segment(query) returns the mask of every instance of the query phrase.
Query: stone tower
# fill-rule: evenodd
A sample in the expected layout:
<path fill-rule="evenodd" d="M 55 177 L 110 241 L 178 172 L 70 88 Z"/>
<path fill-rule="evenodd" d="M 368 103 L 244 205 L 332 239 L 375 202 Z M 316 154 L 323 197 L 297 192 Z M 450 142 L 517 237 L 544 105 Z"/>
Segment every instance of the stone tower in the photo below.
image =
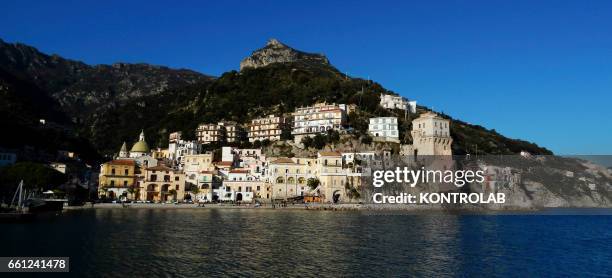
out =
<path fill-rule="evenodd" d="M 413 144 L 403 147 L 402 151 L 404 155 L 412 155 L 416 156 L 431 155 L 452 155 L 452 148 L 451 150 L 452 139 L 450 135 L 450 121 L 441 117 L 437 114 L 432 112 L 426 112 L 412 122 L 412 129 L 411 133 L 413 140 Z"/>

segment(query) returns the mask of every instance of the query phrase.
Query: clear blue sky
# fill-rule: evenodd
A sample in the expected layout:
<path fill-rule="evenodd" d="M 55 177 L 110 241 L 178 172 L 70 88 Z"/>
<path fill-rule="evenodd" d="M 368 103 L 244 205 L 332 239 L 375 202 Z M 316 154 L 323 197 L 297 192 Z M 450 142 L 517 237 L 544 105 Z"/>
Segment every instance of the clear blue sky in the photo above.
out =
<path fill-rule="evenodd" d="M 463 120 L 492 128 L 505 135 L 536 142 L 560 154 L 612 154 L 612 1 L 387 1 L 303 1 L 258 1 L 193 1 L 158 1 L 4 1 L 0 21 L 0 38 L 6 41 L 30 44 L 43 51 L 94 64 L 120 62 L 143 62 L 190 69 L 214 75 L 237 68 L 241 59 L 273 37 L 301 50 L 325 53 L 334 65 L 354 76 L 369 77 L 395 92 Z"/>

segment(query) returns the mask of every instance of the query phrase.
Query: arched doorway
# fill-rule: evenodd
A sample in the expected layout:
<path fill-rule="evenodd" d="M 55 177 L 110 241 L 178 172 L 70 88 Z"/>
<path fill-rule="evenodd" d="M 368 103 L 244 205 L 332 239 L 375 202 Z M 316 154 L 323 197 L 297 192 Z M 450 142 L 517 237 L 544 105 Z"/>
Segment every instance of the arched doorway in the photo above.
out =
<path fill-rule="evenodd" d="M 237 193 L 236 197 L 236 201 L 239 202 L 243 200 L 243 196 L 242 193 Z"/>
<path fill-rule="evenodd" d="M 332 199 L 333 203 L 338 203 L 340 201 L 341 193 L 340 195 L 340 190 L 335 190 L 337 191 L 334 191 L 332 195 Z"/>

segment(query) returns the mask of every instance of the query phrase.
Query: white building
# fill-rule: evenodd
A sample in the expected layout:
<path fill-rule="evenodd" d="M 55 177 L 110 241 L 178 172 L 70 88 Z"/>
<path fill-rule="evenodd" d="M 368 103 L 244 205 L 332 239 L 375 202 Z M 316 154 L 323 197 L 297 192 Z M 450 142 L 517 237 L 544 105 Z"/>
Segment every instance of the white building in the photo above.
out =
<path fill-rule="evenodd" d="M 226 137 L 225 129 L 222 123 L 214 124 L 216 123 L 203 123 L 205 124 L 200 124 L 196 130 L 196 137 L 198 142 L 204 144 L 216 143 L 224 141 Z"/>
<path fill-rule="evenodd" d="M 202 145 L 197 141 L 189 141 L 181 139 L 181 132 L 175 132 L 170 134 L 169 139 L 168 154 L 170 159 L 174 161 L 175 165 L 182 169 L 184 165 L 184 159 L 186 155 L 195 155 L 200 153 L 202 149 Z"/>
<path fill-rule="evenodd" d="M 295 142 L 301 142 L 301 139 L 307 136 L 313 136 L 319 133 L 324 133 L 330 130 L 341 130 L 346 125 L 347 115 L 347 105 L 341 105 L 322 103 L 314 104 L 316 105 L 297 108 L 293 114 L 294 119 L 293 124 L 292 133 L 295 137 Z"/>
<path fill-rule="evenodd" d="M 376 158 L 376 153 L 374 152 L 343 152 L 341 153 L 342 157 L 342 161 L 343 165 L 352 164 L 354 164 L 356 160 L 367 161 L 372 161 Z"/>
<path fill-rule="evenodd" d="M 397 117 L 376 117 L 374 118 L 370 118 L 369 124 L 369 128 L 368 130 L 370 135 L 375 138 L 379 138 L 385 140 L 395 141 L 399 141 L 399 135 Z"/>
<path fill-rule="evenodd" d="M 383 108 L 390 109 L 396 109 L 405 110 L 411 113 L 416 113 L 416 101 L 410 101 L 403 97 L 395 95 L 387 94 L 381 94 L 380 104 Z"/>
<path fill-rule="evenodd" d="M 257 118 L 252 120 L 249 126 L 248 134 L 249 142 L 268 140 L 273 141 L 280 140 L 282 131 L 286 124 L 288 119 L 284 117 L 280 116 L 269 115 L 269 116 L 261 118 Z"/>

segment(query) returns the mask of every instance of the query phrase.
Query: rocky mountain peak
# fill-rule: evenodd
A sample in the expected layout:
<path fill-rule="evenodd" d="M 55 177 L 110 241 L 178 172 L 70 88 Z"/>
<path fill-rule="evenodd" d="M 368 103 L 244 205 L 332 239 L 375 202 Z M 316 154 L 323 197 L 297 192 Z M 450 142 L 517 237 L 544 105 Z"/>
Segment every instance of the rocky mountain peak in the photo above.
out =
<path fill-rule="evenodd" d="M 283 44 L 279 41 L 276 39 L 272 38 L 268 40 L 266 46 L 273 47 L 285 47 L 287 46 Z"/>
<path fill-rule="evenodd" d="M 273 38 L 267 41 L 266 46 L 253 52 L 250 56 L 242 60 L 240 64 L 240 70 L 247 68 L 254 68 L 263 67 L 275 63 L 284 63 L 297 62 L 299 61 L 309 63 L 315 63 L 329 65 L 329 60 L 322 54 L 309 53 L 297 50 L 282 43 L 278 40 Z"/>

